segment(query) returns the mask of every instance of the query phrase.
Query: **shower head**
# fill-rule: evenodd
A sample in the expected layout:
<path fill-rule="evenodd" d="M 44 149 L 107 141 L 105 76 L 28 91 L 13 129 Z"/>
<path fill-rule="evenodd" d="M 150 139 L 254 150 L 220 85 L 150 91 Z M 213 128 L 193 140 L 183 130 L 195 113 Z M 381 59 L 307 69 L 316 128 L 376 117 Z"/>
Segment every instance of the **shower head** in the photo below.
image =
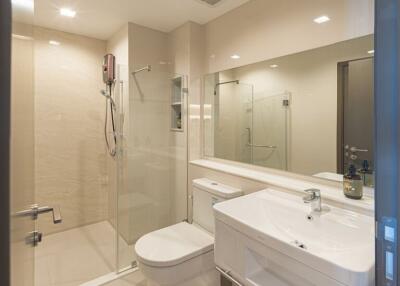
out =
<path fill-rule="evenodd" d="M 108 91 L 102 90 L 100 90 L 100 92 L 104 97 L 109 98 L 110 98 L 110 95 L 106 92 Z"/>
<path fill-rule="evenodd" d="M 233 81 L 220 82 L 215 84 L 214 91 L 214 95 L 218 94 L 217 93 L 217 88 L 221 85 L 223 85 L 233 83 L 238 84 L 241 82 L 238 80 L 231 80 Z"/>
<path fill-rule="evenodd" d="M 100 90 L 100 92 L 108 101 L 109 99 L 114 110 L 116 109 L 116 106 L 114 101 L 110 94 L 105 90 Z"/>
<path fill-rule="evenodd" d="M 227 84 L 234 83 L 239 84 L 240 83 L 239 80 L 231 80 L 233 81 L 229 81 L 216 83 L 215 87 L 219 87 L 217 86 Z"/>
<path fill-rule="evenodd" d="M 151 65 L 148 65 L 140 69 L 136 70 L 132 72 L 132 75 L 136 75 L 134 74 L 144 71 L 150 72 L 152 69 Z"/>

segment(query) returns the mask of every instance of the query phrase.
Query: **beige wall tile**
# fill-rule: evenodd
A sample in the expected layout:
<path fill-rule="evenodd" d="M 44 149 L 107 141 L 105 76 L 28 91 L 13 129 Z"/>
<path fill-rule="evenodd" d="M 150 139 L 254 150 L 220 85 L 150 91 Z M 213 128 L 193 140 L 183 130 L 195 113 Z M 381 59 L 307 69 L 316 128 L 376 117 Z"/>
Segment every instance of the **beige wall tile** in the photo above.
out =
<path fill-rule="evenodd" d="M 106 157 L 103 131 L 104 117 L 104 100 L 99 92 L 103 87 L 101 70 L 102 60 L 107 44 L 103 41 L 47 29 L 36 27 L 34 32 L 35 38 L 35 175 L 36 200 L 40 205 L 60 206 L 63 219 L 62 224 L 53 225 L 50 214 L 41 217 L 39 224 L 40 230 L 47 234 L 107 219 L 108 196 L 105 184 L 106 172 Z M 49 45 L 50 40 L 59 42 L 61 45 Z"/>

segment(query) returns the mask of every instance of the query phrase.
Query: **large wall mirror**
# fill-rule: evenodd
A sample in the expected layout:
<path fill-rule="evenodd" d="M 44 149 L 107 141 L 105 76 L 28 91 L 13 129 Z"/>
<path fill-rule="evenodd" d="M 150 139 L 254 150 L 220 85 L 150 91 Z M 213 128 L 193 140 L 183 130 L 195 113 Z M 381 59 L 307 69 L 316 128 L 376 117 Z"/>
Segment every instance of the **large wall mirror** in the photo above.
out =
<path fill-rule="evenodd" d="M 338 181 L 342 181 L 344 175 L 352 164 L 361 172 L 373 173 L 373 103 L 373 50 L 374 36 L 370 35 L 323 47 L 215 73 L 205 75 L 204 98 L 205 156 L 218 158 L 271 168 Z M 372 187 L 374 182 L 370 180 L 364 184 Z"/>

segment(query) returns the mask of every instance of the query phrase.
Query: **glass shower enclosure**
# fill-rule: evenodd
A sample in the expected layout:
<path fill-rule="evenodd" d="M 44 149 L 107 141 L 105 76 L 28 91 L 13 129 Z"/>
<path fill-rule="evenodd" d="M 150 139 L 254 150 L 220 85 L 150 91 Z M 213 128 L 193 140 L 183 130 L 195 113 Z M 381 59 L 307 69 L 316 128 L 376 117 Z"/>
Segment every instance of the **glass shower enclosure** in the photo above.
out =
<path fill-rule="evenodd" d="M 183 212 L 186 218 L 187 182 L 187 81 L 186 76 L 171 73 L 162 66 L 152 66 L 151 71 L 133 72 L 129 73 L 127 66 L 118 66 L 118 79 L 119 89 L 116 93 L 117 115 L 117 132 L 118 136 L 117 145 L 115 184 L 117 190 L 116 197 L 115 223 L 117 227 L 117 271 L 122 271 L 136 265 L 134 246 L 136 241 L 142 236 L 150 232 L 179 222 Z"/>
<path fill-rule="evenodd" d="M 289 115 L 290 95 L 287 91 L 282 93 L 274 94 L 262 93 L 256 95 L 253 104 L 253 114 L 254 118 L 253 123 L 253 141 L 251 145 L 253 157 L 252 158 L 252 163 L 256 165 L 283 170 L 288 170 L 288 133 Z"/>
<path fill-rule="evenodd" d="M 289 166 L 288 159 L 290 140 L 288 130 L 290 126 L 290 92 L 285 91 L 274 94 L 267 92 L 259 92 L 255 93 L 252 83 L 243 82 L 226 72 L 212 74 L 206 75 L 204 79 L 204 92 L 205 96 L 204 109 L 204 152 L 206 156 L 266 167 L 288 170 Z"/>
<path fill-rule="evenodd" d="M 36 221 L 26 217 L 13 217 L 12 242 L 13 285 L 49 286 L 74 285 L 90 282 L 94 284 L 136 266 L 134 243 L 143 235 L 157 229 L 179 222 L 187 217 L 187 77 L 173 73 L 167 65 L 153 65 L 151 72 L 143 72 L 132 75 L 133 67 L 122 65 L 117 66 L 114 99 L 116 106 L 115 118 L 117 143 L 115 157 L 109 156 L 104 141 L 104 110 L 105 100 L 99 92 L 103 87 L 101 69 L 105 48 L 105 42 L 59 31 L 35 26 L 32 21 L 27 23 L 25 14 L 14 7 L 12 50 L 12 123 L 11 178 L 13 214 L 28 210 L 35 202 L 40 206 L 60 207 L 63 222 L 55 225 L 50 214 L 40 215 Z M 33 247 L 25 244 L 27 235 L 43 233 L 42 241 Z M 29 20 L 34 16 L 33 0 L 29 12 Z M 26 276 L 26 281 L 20 274 L 22 269 Z M 108 128 L 109 136 L 113 137 L 112 129 Z"/>

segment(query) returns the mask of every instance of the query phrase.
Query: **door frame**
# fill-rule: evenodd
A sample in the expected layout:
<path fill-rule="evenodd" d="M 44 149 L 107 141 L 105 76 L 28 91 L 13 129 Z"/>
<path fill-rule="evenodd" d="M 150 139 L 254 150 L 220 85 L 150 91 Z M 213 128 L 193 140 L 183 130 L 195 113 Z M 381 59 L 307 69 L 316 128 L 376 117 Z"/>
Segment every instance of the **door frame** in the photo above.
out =
<path fill-rule="evenodd" d="M 400 285 L 400 272 L 397 268 L 399 264 L 399 246 L 396 239 L 400 234 L 398 226 L 400 215 L 399 209 L 400 199 L 399 193 L 400 187 L 399 175 L 400 171 L 399 161 L 400 157 L 400 110 L 399 99 L 400 79 L 399 75 L 400 69 L 400 58 L 399 54 L 400 40 L 400 0 L 375 0 L 375 7 L 375 122 L 375 156 L 376 176 L 375 199 L 376 238 L 375 249 L 375 273 L 376 285 Z M 386 251 L 391 251 L 393 255 L 394 272 L 392 281 L 386 279 L 385 270 L 385 261 Z M 394 227 L 394 243 L 389 243 L 384 237 L 384 226 L 391 222 Z M 385 217 L 390 219 L 385 221 Z"/>
<path fill-rule="evenodd" d="M 373 56 L 358 58 L 341 62 L 337 64 L 337 99 L 337 148 L 336 146 L 337 152 L 337 165 L 336 170 L 338 174 L 344 174 L 345 172 L 343 167 L 344 163 L 344 107 L 345 97 L 348 96 L 346 91 L 348 87 L 347 76 L 348 78 L 348 71 L 349 63 L 357 61 L 369 59 L 373 59 Z"/>
<path fill-rule="evenodd" d="M 0 98 L 0 181 L 0 262 L 1 271 L 0 280 L 0 285 L 10 285 L 10 181 L 9 177 L 10 167 L 9 163 L 10 149 L 10 108 L 11 92 L 10 88 L 11 82 L 11 27 L 12 23 L 11 16 L 11 1 L 0 1 L 0 85 L 1 89 Z"/>
<path fill-rule="evenodd" d="M 346 88 L 347 82 L 344 80 L 347 79 L 348 67 L 348 61 L 344 62 L 339 62 L 337 66 L 338 73 L 337 80 L 337 148 L 336 146 L 337 152 L 337 165 L 336 169 L 338 174 L 344 174 L 343 164 L 344 162 L 344 154 L 343 150 L 344 144 L 344 138 L 343 134 L 344 128 L 344 99 L 346 95 Z"/>

